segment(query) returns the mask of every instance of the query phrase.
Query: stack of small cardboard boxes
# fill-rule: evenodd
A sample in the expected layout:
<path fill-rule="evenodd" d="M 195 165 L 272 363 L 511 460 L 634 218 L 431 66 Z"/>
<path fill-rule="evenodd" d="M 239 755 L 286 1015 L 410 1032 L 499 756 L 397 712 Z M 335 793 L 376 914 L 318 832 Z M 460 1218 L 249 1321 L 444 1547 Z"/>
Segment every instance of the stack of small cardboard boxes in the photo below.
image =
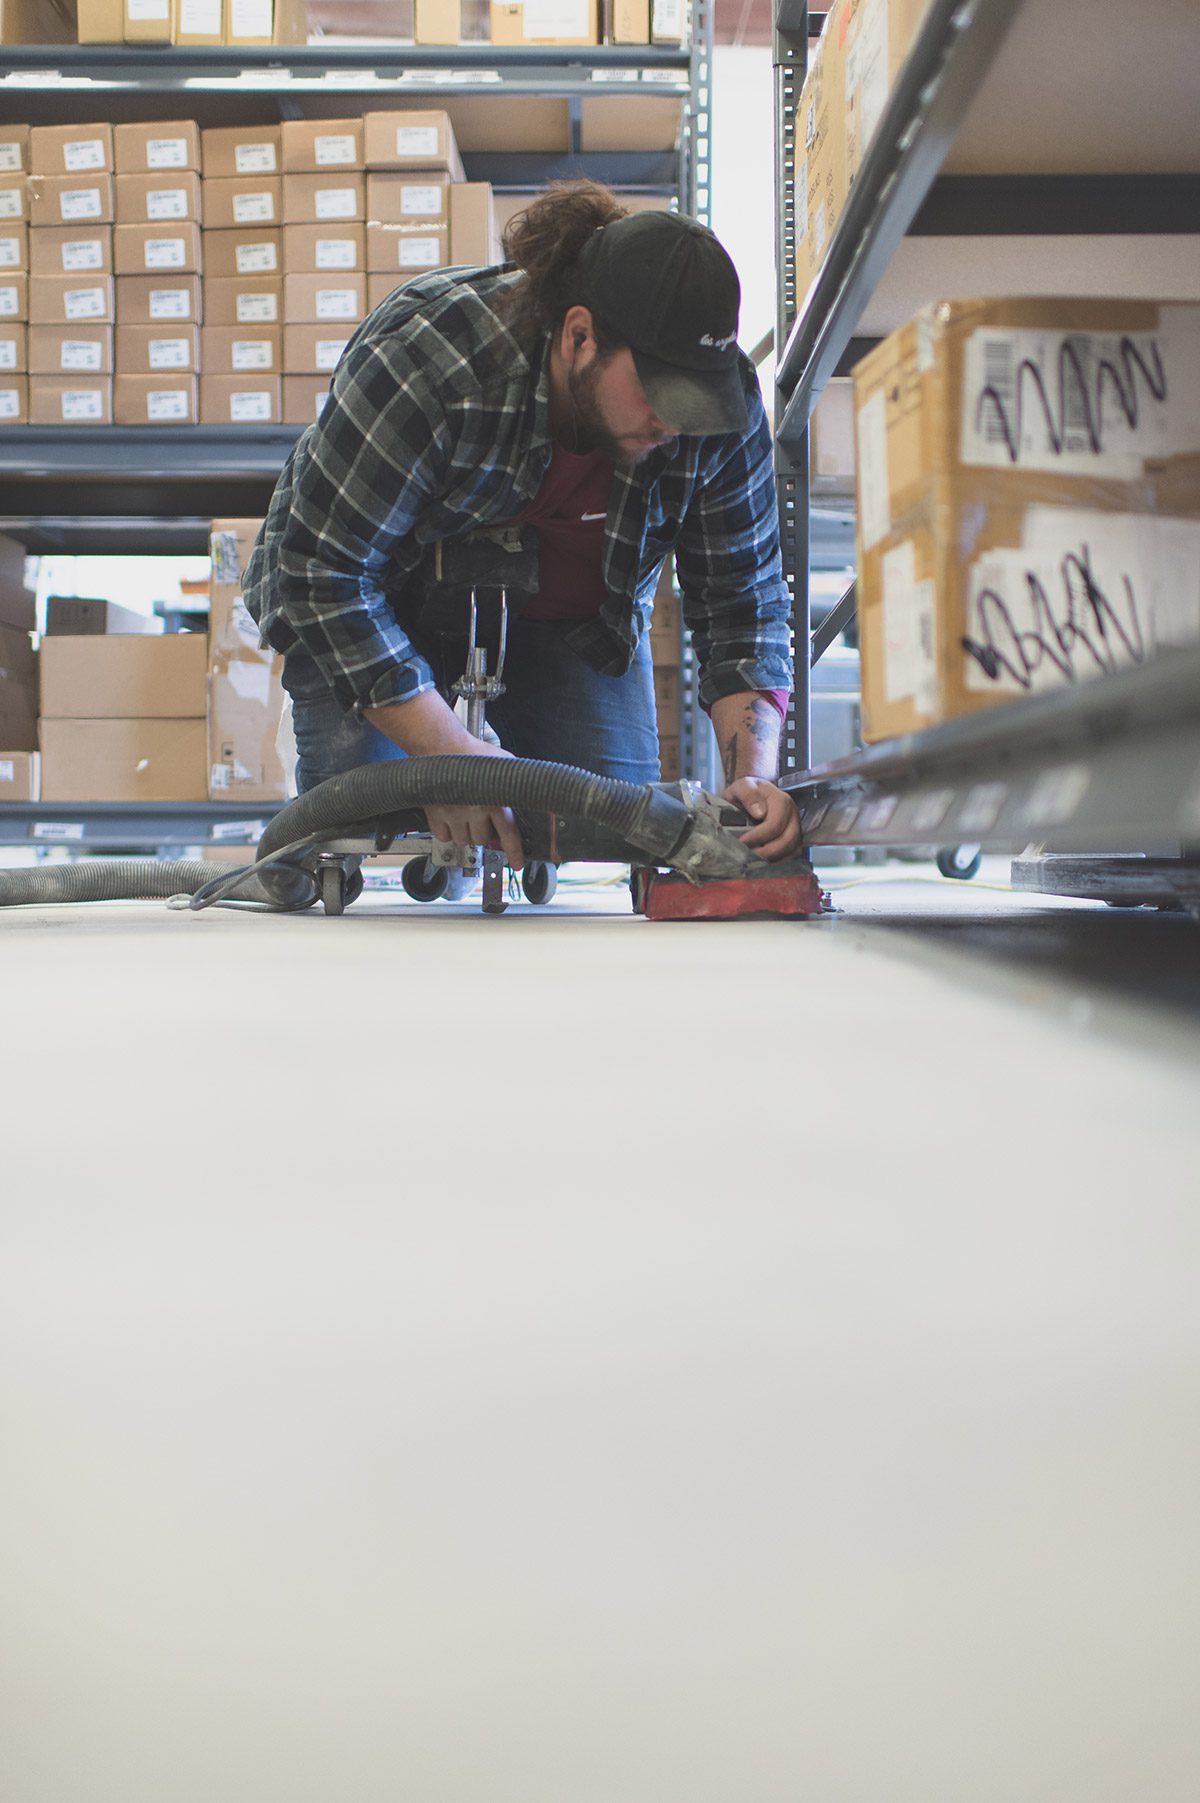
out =
<path fill-rule="evenodd" d="M 129 43 L 166 46 L 304 44 L 307 38 L 307 0 L 76 0 L 79 43 Z"/>
<path fill-rule="evenodd" d="M 281 127 L 274 125 L 211 129 L 202 132 L 204 289 L 200 419 L 203 424 L 278 423 L 282 417 L 282 333 L 283 309 Z"/>
<path fill-rule="evenodd" d="M 193 121 L 179 120 L 158 123 L 117 125 L 114 132 L 116 208 L 114 263 L 116 274 L 116 321 L 114 419 L 120 425 L 195 424 L 199 418 L 198 376 L 200 367 L 201 200 L 199 131 Z"/>
<path fill-rule="evenodd" d="M 28 420 L 28 322 L 29 252 L 28 207 L 29 126 L 4 125 L 0 127 L 0 425 L 25 424 Z"/>
<path fill-rule="evenodd" d="M 32 127 L 29 136 L 29 421 L 34 424 L 104 424 L 112 421 L 115 303 L 113 226 L 115 215 L 114 148 L 111 124 L 102 122 L 64 127 Z"/>
<path fill-rule="evenodd" d="M 0 537 L 0 802 L 36 800 L 39 796 L 37 733 L 38 660 L 30 637 L 35 625 L 35 593 L 25 586 L 25 547 L 6 537 Z"/>
<path fill-rule="evenodd" d="M 661 569 L 654 602 L 650 633 L 659 738 L 661 772 L 663 781 L 673 780 L 681 776 L 682 646 L 680 605 L 673 578 L 673 557 L 668 556 Z"/>

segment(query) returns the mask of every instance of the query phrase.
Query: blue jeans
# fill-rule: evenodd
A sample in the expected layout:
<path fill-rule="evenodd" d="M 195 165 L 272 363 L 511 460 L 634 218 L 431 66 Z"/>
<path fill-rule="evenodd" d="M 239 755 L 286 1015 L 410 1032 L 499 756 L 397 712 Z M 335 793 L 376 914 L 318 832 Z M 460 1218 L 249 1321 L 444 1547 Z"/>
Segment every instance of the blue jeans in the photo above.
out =
<path fill-rule="evenodd" d="M 489 705 L 486 718 L 505 748 L 518 757 L 568 763 L 603 775 L 641 784 L 658 781 L 660 772 L 653 673 L 649 641 L 644 635 L 630 670 L 622 677 L 604 676 L 585 664 L 564 641 L 571 623 L 515 620 L 510 623 L 503 681 L 507 691 Z M 298 756 L 297 785 L 302 794 L 332 776 L 363 765 L 403 757 L 405 753 L 366 721 L 345 712 L 309 655 L 293 650 L 284 657 L 283 684 L 291 697 Z M 443 693 L 464 670 L 466 643 L 450 639 L 424 647 Z M 489 668 L 494 668 L 494 654 L 489 650 Z"/>

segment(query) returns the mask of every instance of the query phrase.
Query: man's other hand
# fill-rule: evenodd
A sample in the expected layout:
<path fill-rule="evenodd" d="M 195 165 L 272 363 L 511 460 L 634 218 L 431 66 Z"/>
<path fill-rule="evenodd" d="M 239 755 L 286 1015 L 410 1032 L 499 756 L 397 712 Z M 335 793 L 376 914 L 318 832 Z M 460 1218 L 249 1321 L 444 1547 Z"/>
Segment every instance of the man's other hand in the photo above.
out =
<path fill-rule="evenodd" d="M 791 797 L 766 778 L 749 776 L 738 778 L 724 789 L 723 796 L 744 808 L 755 824 L 741 835 L 742 841 L 767 861 L 776 861 L 792 854 L 800 848 L 801 834 L 799 815 Z"/>
<path fill-rule="evenodd" d="M 468 845 L 499 845 L 513 869 L 522 869 L 524 861 L 524 850 L 513 810 L 476 804 L 468 806 L 432 806 L 424 809 L 432 836 L 441 842 Z M 460 751 L 473 756 L 510 759 L 513 755 L 495 743 L 473 739 Z"/>

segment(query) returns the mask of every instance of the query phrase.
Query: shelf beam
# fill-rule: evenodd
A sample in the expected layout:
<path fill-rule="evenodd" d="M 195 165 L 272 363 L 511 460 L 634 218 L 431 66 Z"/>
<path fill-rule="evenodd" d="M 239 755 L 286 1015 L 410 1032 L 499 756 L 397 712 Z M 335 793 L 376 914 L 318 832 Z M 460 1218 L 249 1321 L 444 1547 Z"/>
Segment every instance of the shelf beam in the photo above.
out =
<path fill-rule="evenodd" d="M 65 847 L 74 851 L 173 848 L 211 844 L 255 845 L 267 822 L 286 804 L 279 802 L 116 803 L 95 801 L 75 803 L 0 803 L 0 846 Z"/>

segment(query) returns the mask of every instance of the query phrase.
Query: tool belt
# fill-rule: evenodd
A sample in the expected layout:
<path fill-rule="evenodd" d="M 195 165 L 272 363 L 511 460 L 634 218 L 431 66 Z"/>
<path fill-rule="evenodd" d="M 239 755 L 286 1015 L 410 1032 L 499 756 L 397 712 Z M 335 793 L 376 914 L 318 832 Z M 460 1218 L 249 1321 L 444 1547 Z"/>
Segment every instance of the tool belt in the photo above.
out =
<path fill-rule="evenodd" d="M 506 594 L 509 619 L 519 617 L 529 596 L 538 589 L 538 546 L 533 528 L 506 525 L 440 541 L 430 546 L 414 574 L 411 589 L 416 609 L 416 632 L 464 638 L 468 630 L 471 593 L 475 595 L 479 637 L 491 636 L 499 627 L 501 592 Z"/>

